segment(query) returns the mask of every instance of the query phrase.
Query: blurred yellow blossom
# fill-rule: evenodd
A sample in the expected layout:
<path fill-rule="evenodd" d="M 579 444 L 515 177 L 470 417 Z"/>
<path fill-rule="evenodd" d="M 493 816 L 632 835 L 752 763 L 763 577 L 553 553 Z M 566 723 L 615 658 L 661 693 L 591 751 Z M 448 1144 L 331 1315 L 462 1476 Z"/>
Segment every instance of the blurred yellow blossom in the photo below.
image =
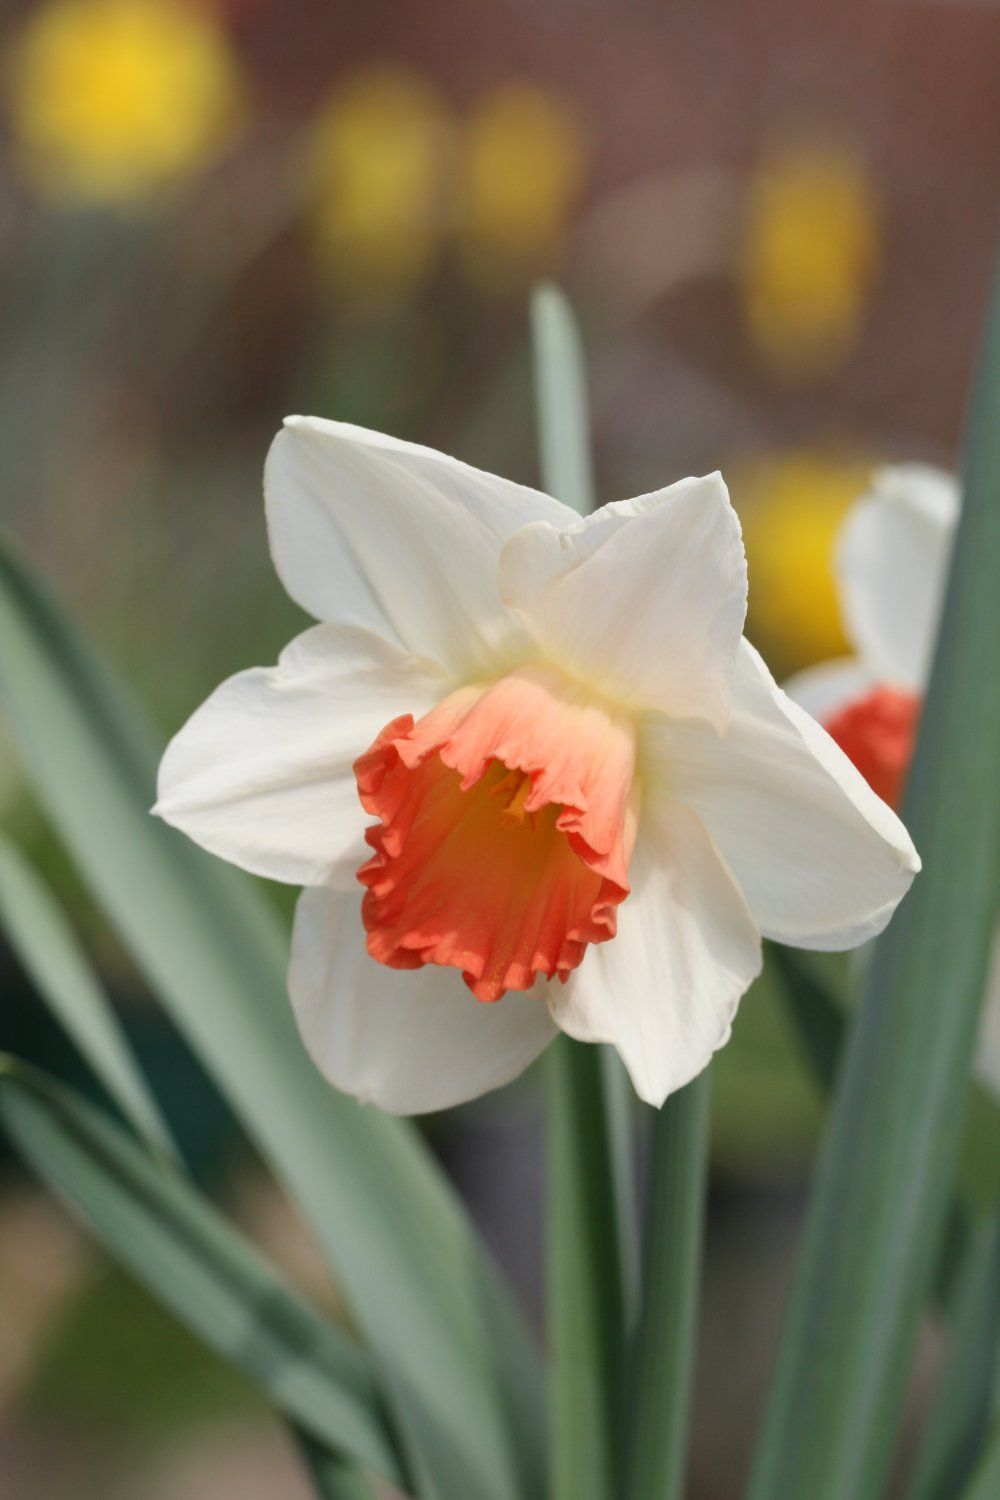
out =
<path fill-rule="evenodd" d="M 582 127 L 570 108 L 529 82 L 511 82 L 485 94 L 466 126 L 458 211 L 459 247 L 462 263 L 471 282 L 489 293 L 518 289 L 539 274 L 554 269 L 564 242 L 567 223 L 585 176 L 585 151 Z"/>
<path fill-rule="evenodd" d="M 52 0 L 30 12 L 6 59 L 10 125 L 24 170 L 38 190 L 95 201 L 124 201 L 141 196 L 199 167 L 228 140 L 240 115 L 242 92 L 239 70 L 218 22 L 196 8 L 163 0 Z"/>
<path fill-rule="evenodd" d="M 880 235 L 877 206 L 863 162 L 844 147 L 787 144 L 766 155 L 751 179 L 748 195 L 746 231 L 741 266 L 745 315 L 750 335 L 765 358 L 790 375 L 819 376 L 832 371 L 849 355 L 857 341 L 878 257 Z"/>
<path fill-rule="evenodd" d="M 841 520 L 871 478 L 871 465 L 860 458 L 806 450 L 773 455 L 737 469 L 733 489 L 739 500 L 751 584 L 748 635 L 782 674 L 847 652 L 834 576 L 834 546 Z"/>
<path fill-rule="evenodd" d="M 441 243 L 446 225 L 446 201 L 454 126 L 446 104 L 432 84 L 416 71 L 393 64 L 360 71 L 334 93 L 315 120 L 308 142 L 309 189 L 318 251 L 334 281 L 345 291 L 363 298 L 395 297 L 409 289 L 428 270 Z"/>

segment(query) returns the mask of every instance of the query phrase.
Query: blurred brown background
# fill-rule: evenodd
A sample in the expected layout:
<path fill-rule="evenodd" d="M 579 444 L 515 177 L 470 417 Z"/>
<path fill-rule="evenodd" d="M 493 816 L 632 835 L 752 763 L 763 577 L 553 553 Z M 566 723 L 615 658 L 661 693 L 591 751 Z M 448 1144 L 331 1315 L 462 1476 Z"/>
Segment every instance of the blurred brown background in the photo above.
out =
<path fill-rule="evenodd" d="M 838 6 L 717 0 L 498 0 L 486 7 L 450 0 L 330 5 L 314 0 L 55 0 L 1 7 L 3 131 L 0 159 L 0 503 L 8 527 L 134 687 L 165 739 L 223 675 L 274 657 L 299 620 L 269 571 L 259 479 L 267 443 L 286 411 L 304 410 L 387 429 L 536 483 L 526 300 L 537 277 L 558 277 L 580 311 L 590 366 L 600 497 L 608 500 L 721 466 L 743 519 L 751 568 L 751 634 L 779 674 L 843 649 L 828 565 L 834 528 L 875 462 L 917 458 L 953 466 L 995 247 L 1000 156 L 1000 6 L 989 1 L 851 0 Z M 293 1454 L 241 1384 L 170 1325 L 5 1158 L 0 1183 L 0 1497 L 156 1500 L 305 1494 Z M 800 1189 L 819 1105 L 767 975 L 744 1003 L 733 1041 L 714 1066 L 714 1184 L 692 1500 L 736 1494 L 779 1318 Z M 96 914 L 34 805 L 0 728 L 0 818 L 56 887 L 110 983 L 200 1175 L 308 1288 L 329 1297 L 306 1242 Z M 538 1310 L 541 1176 L 538 1102 L 532 1079 L 428 1129 L 533 1307 Z M 0 1044 L 84 1080 L 10 957 L 1 961 Z"/>

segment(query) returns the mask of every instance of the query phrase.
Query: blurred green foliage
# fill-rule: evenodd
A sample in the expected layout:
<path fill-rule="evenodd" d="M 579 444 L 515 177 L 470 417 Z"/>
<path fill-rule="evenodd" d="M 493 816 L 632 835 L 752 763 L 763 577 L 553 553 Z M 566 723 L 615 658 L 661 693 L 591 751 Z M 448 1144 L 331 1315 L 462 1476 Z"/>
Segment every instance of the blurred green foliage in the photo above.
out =
<path fill-rule="evenodd" d="M 266 1405 L 230 1367 L 214 1356 L 126 1275 L 102 1262 L 70 1299 L 41 1350 L 31 1380 L 21 1397 L 24 1417 L 38 1423 L 67 1419 L 115 1434 L 115 1441 L 148 1450 L 152 1444 L 175 1440 L 195 1428 L 208 1427 L 227 1417 L 256 1422 L 273 1420 Z"/>

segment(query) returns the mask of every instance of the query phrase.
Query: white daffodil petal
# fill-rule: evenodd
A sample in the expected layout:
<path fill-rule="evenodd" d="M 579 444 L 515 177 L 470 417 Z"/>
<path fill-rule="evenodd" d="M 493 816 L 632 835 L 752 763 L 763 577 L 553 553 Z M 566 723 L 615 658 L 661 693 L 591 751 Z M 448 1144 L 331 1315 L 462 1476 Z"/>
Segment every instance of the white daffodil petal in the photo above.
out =
<path fill-rule="evenodd" d="M 1000 928 L 994 936 L 987 976 L 975 1066 L 976 1075 L 985 1083 L 1000 1103 Z"/>
<path fill-rule="evenodd" d="M 294 927 L 288 989 L 303 1040 L 318 1068 L 335 1087 L 394 1114 L 426 1113 L 459 1104 L 506 1083 L 523 1071 L 552 1039 L 556 1030 L 542 997 L 511 992 L 495 1003 L 477 1002 L 456 970 L 430 965 L 414 970 L 392 970 L 371 959 L 366 950 L 358 899 L 329 889 L 306 889 L 298 900 Z"/>
<path fill-rule="evenodd" d="M 505 601 L 517 609 L 549 658 L 620 699 L 680 716 L 704 716 L 722 730 L 728 718 L 737 650 L 746 611 L 747 573 L 739 525 L 720 474 L 687 480 L 649 495 L 607 505 L 592 516 L 561 529 L 542 520 L 524 528 L 508 542 L 501 559 L 501 592 Z"/>
<path fill-rule="evenodd" d="M 755 649 L 743 642 L 729 731 L 720 738 L 707 726 L 650 719 L 643 739 L 648 773 L 654 784 L 692 807 L 703 820 L 739 884 L 764 935 L 792 945 L 827 950 L 852 947 L 883 929 L 919 867 L 919 859 L 905 828 L 821 727 L 778 688 Z"/>
<path fill-rule="evenodd" d="M 406 713 L 423 715 L 448 689 L 437 669 L 362 629 L 324 625 L 310 629 L 287 646 L 275 667 L 244 670 L 223 683 L 170 742 L 160 766 L 156 813 L 210 851 L 258 875 L 295 884 L 351 882 L 366 853 L 362 835 L 366 820 L 351 767 L 390 719 Z"/>
<path fill-rule="evenodd" d="M 271 551 L 277 571 L 291 597 L 319 620 L 365 626 L 438 663 L 460 678 L 468 676 L 506 650 L 509 633 L 522 634 L 499 600 L 497 567 L 500 550 L 516 529 L 539 517 L 564 526 L 574 513 L 545 495 L 475 469 L 432 450 L 349 425 L 312 418 L 291 417 L 272 445 L 265 469 L 265 494 Z"/>
<path fill-rule="evenodd" d="M 747 905 L 698 818 L 683 806 L 669 802 L 644 810 L 641 831 L 630 869 L 632 892 L 619 909 L 617 936 L 591 948 L 565 986 L 550 984 L 548 1005 L 559 1028 L 581 1041 L 613 1043 L 623 1059 L 638 1095 L 655 1106 L 702 1071 L 715 1051 L 727 1041 L 737 1004 L 761 968 L 760 937 Z"/>
<path fill-rule="evenodd" d="M 852 509 L 843 527 L 836 561 L 847 631 L 860 657 L 875 678 L 916 690 L 924 688 L 929 673 L 946 581 L 954 530 L 960 503 L 957 485 L 952 477 L 935 469 L 917 465 L 880 470 L 869 494 Z"/>
<path fill-rule="evenodd" d="M 795 674 L 782 684 L 784 692 L 812 717 L 822 723 L 846 706 L 867 694 L 876 686 L 876 681 L 860 662 L 852 658 L 842 658 L 819 664 Z"/>

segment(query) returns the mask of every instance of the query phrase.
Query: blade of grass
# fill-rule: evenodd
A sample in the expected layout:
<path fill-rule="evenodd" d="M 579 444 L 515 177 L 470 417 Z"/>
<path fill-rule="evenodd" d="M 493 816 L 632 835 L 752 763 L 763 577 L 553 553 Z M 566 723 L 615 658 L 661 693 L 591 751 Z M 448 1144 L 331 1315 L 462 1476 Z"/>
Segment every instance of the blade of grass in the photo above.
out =
<path fill-rule="evenodd" d="M 977 1019 L 995 918 L 1000 858 L 1000 694 L 984 689 L 983 667 L 1000 656 L 1000 327 L 1000 295 L 995 297 L 969 442 L 964 505 L 956 540 L 940 638 L 903 811 L 925 867 L 875 951 L 859 1015 L 850 1033 L 803 1238 L 767 1419 L 748 1493 L 755 1500 L 870 1500 L 880 1492 L 890 1460 L 919 1316 L 930 1281 L 958 1156 Z"/>
<path fill-rule="evenodd" d="M 246 880 L 150 817 L 157 757 L 146 728 L 50 594 L 7 547 L 0 547 L 0 699 L 40 797 L 92 889 L 172 1017 L 308 1219 L 338 1278 L 359 1329 L 383 1368 L 397 1419 L 415 1462 L 421 1454 L 444 1500 L 517 1500 L 541 1494 L 544 1481 L 543 1398 L 537 1355 L 513 1303 L 442 1175 L 412 1129 L 330 1090 L 304 1054 L 284 993 L 286 943 L 265 900 Z"/>
<path fill-rule="evenodd" d="M 554 1500 L 603 1500 L 615 1493 L 621 1471 L 629 1268 L 638 1261 L 631 1180 L 633 1163 L 630 1116 L 612 1092 L 614 1062 L 602 1059 L 601 1050 L 560 1038 L 552 1049 L 547 1071 L 550 1204 L 548 1227 L 548 1297 L 551 1362 L 551 1493 Z M 579 334 L 568 302 L 556 288 L 544 285 L 533 295 L 531 311 L 539 447 L 544 488 L 584 515 L 593 505 L 593 489 L 584 366 Z"/>
<path fill-rule="evenodd" d="M 968 1250 L 964 1258 L 962 1278 L 955 1295 L 955 1314 L 951 1353 L 919 1451 L 911 1492 L 911 1500 L 952 1500 L 973 1473 L 996 1406 L 998 1366 L 1000 1362 L 1000 1205 L 973 1227 Z"/>
<path fill-rule="evenodd" d="M 0 923 L 10 944 L 41 997 L 76 1044 L 111 1097 L 154 1152 L 175 1160 L 177 1153 L 161 1113 L 136 1062 L 112 1006 L 98 982 L 78 940 L 44 884 L 16 848 L 0 836 Z"/>
<path fill-rule="evenodd" d="M 649 1192 L 643 1265 L 643 1298 L 634 1366 L 629 1441 L 627 1500 L 679 1500 L 684 1493 L 692 1378 L 694 1361 L 708 1159 L 709 1079 L 706 1072 L 671 1097 L 653 1118 Z"/>
<path fill-rule="evenodd" d="M 0 1118 L 9 1137 L 30 1166 L 83 1216 L 113 1256 L 124 1265 L 200 1339 L 243 1371 L 274 1403 L 318 1441 L 399 1483 L 404 1477 L 383 1411 L 371 1361 L 342 1332 L 322 1319 L 284 1283 L 175 1168 L 155 1158 L 107 1116 L 41 1072 L 8 1058 L 0 1061 Z"/>

